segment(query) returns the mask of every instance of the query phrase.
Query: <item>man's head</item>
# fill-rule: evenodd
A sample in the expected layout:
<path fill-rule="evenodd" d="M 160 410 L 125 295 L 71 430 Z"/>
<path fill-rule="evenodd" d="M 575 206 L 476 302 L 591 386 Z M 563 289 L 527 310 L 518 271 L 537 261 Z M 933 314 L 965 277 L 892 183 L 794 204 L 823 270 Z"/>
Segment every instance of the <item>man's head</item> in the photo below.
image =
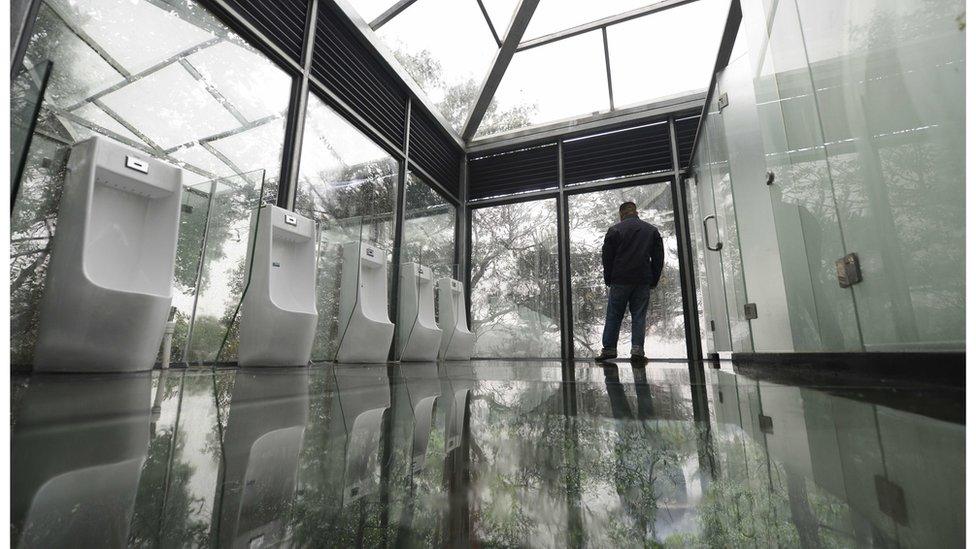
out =
<path fill-rule="evenodd" d="M 619 216 L 621 220 L 637 215 L 637 207 L 635 203 L 630 201 L 628 201 L 621 204 L 619 208 Z"/>

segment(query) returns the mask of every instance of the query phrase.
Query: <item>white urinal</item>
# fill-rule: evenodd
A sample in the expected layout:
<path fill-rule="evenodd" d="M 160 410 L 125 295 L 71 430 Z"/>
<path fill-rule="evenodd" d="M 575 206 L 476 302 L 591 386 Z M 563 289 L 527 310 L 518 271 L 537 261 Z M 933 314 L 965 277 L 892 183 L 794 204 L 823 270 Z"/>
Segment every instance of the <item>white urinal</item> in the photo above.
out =
<path fill-rule="evenodd" d="M 170 307 L 180 213 L 182 171 L 98 136 L 75 145 L 70 155 L 44 295 L 42 299 L 39 331 L 33 371 L 111 372 L 148 370 L 153 366 Z"/>
<path fill-rule="evenodd" d="M 474 336 L 467 327 L 467 319 L 463 287 L 461 282 L 448 278 L 440 278 L 438 282 L 438 303 L 440 322 L 443 333 L 440 346 L 439 358 L 446 360 L 469 360 L 473 351 Z"/>
<path fill-rule="evenodd" d="M 400 275 L 400 294 L 398 311 L 398 354 L 401 361 L 420 362 L 436 360 L 439 350 L 442 331 L 437 325 L 434 314 L 434 287 L 433 274 L 431 270 L 416 263 L 405 263 L 402 267 Z"/>
<path fill-rule="evenodd" d="M 242 303 L 238 360 L 240 366 L 303 366 L 309 362 L 318 317 L 315 300 L 315 270 L 316 266 L 314 228 L 314 223 L 309 219 L 275 206 L 268 205 L 261 208 L 254 242 L 250 281 Z"/>
<path fill-rule="evenodd" d="M 340 363 L 375 363 L 386 362 L 393 336 L 394 326 L 389 319 L 387 295 L 387 264 L 385 251 L 370 244 L 353 241 L 344 245 L 339 308 L 339 333 L 340 341 L 336 359 Z"/>

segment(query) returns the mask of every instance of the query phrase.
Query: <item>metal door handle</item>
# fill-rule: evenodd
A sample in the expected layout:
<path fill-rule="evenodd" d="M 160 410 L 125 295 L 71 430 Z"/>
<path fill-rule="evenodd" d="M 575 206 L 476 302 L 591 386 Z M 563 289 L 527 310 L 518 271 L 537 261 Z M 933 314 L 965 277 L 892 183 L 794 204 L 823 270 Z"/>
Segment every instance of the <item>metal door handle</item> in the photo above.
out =
<path fill-rule="evenodd" d="M 724 244 L 719 240 L 714 247 L 710 245 L 708 228 L 707 225 L 707 221 L 710 219 L 715 221 L 716 231 L 717 233 L 718 229 L 716 216 L 714 214 L 706 216 L 703 220 L 703 225 L 705 244 L 706 248 L 711 251 L 720 251 Z"/>

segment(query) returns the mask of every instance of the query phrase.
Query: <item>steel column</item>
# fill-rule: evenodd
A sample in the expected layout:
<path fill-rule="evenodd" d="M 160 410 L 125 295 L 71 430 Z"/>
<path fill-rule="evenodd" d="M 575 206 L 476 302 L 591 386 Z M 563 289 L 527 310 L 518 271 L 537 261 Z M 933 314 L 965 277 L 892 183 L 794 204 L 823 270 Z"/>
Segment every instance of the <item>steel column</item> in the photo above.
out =
<path fill-rule="evenodd" d="M 573 323 L 571 269 L 569 253 L 570 247 L 569 235 L 568 202 L 568 196 L 564 189 L 563 150 L 563 143 L 561 139 L 557 144 L 557 169 L 559 188 L 557 200 L 557 242 L 559 273 L 561 352 L 563 361 L 562 366 L 563 382 L 575 382 L 574 357 L 574 328 Z"/>
<path fill-rule="evenodd" d="M 691 243 L 688 224 L 688 210 L 686 204 L 686 194 L 681 176 L 674 118 L 670 117 L 668 121 L 674 171 L 672 187 L 672 198 L 676 233 L 677 237 L 679 266 L 681 280 L 683 312 L 685 319 L 685 333 L 688 358 L 693 361 L 702 361 L 702 351 L 700 343 L 700 327 L 698 323 L 697 302 L 693 272 L 694 264 L 691 254 Z"/>
<path fill-rule="evenodd" d="M 294 211 L 297 189 L 309 89 L 309 79 L 317 25 L 318 0 L 310 0 L 303 47 L 302 74 L 294 79 L 286 123 L 285 137 L 283 147 L 277 199 L 277 206 Z"/>

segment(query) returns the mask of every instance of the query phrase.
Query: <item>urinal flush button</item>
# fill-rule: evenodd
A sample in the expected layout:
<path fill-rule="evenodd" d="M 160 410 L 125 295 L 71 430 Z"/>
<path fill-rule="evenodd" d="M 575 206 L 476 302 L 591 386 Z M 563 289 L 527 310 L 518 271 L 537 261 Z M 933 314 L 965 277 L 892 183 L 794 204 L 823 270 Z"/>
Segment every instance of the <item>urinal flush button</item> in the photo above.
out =
<path fill-rule="evenodd" d="M 126 157 L 125 166 L 130 169 L 137 171 L 144 174 L 148 174 L 149 170 L 149 165 L 148 161 L 144 160 L 131 156 L 127 155 Z"/>
<path fill-rule="evenodd" d="M 293 215 L 285 214 L 284 217 L 284 221 L 287 225 L 296 226 L 298 225 L 297 217 Z"/>

